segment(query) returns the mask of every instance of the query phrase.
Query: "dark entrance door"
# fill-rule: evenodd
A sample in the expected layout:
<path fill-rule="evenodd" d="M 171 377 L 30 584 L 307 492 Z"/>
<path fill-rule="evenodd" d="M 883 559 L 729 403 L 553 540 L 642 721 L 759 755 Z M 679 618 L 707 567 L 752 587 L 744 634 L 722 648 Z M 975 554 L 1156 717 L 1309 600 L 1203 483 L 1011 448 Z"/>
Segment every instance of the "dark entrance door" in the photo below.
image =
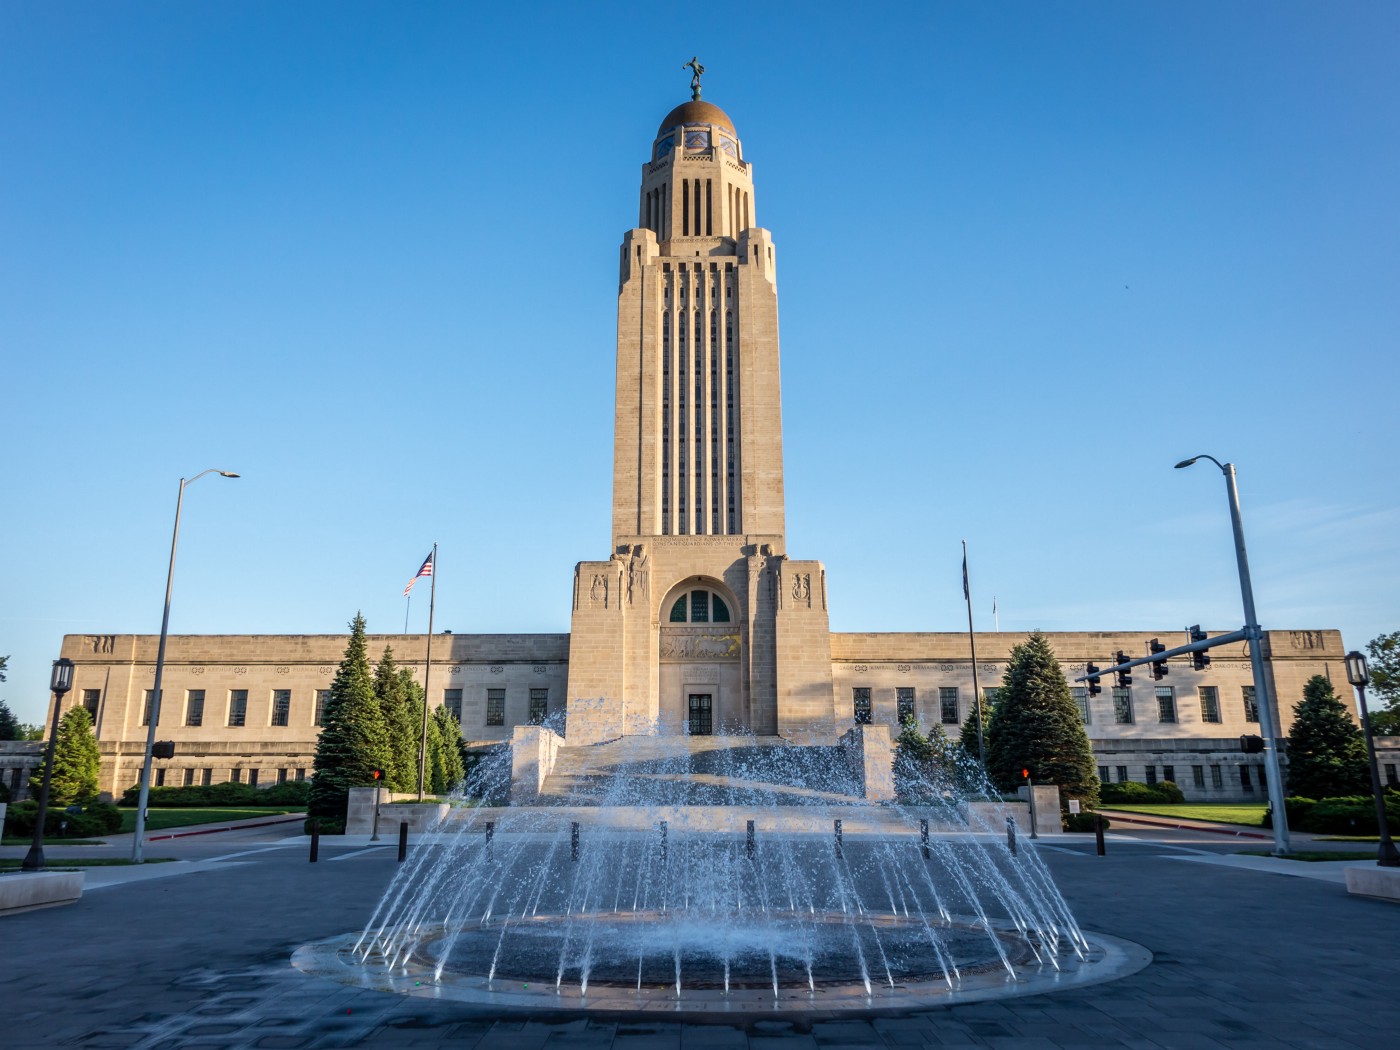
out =
<path fill-rule="evenodd" d="M 688 726 L 690 735 L 712 735 L 712 698 L 710 694 L 689 694 L 689 711 Z"/>

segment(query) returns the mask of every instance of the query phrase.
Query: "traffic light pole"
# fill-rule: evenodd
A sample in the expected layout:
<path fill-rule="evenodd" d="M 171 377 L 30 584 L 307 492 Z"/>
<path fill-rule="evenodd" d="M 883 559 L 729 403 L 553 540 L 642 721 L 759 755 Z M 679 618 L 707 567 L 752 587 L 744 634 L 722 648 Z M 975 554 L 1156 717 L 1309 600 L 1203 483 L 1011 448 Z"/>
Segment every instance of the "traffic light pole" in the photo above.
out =
<path fill-rule="evenodd" d="M 1265 761 L 1268 777 L 1267 789 L 1271 806 L 1275 848 L 1274 855 L 1285 856 L 1291 852 L 1278 747 L 1275 712 L 1264 669 L 1262 650 L 1262 632 L 1257 619 L 1243 531 L 1234 464 L 1228 463 L 1220 466 L 1226 481 L 1245 618 L 1244 630 L 1248 637 L 1256 701 L 1265 743 Z"/>

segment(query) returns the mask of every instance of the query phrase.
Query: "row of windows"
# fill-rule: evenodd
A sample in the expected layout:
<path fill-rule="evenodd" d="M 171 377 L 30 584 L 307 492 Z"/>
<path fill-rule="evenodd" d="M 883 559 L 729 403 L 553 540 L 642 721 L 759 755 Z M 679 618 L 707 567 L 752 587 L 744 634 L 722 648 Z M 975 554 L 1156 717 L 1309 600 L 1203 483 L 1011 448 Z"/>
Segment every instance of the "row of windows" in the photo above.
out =
<path fill-rule="evenodd" d="M 505 726 L 506 689 L 502 687 L 486 689 L 485 706 L 485 723 L 486 727 Z M 531 687 L 529 693 L 528 724 L 542 724 L 549 716 L 548 689 L 543 687 Z M 444 690 L 443 704 L 460 723 L 462 719 L 463 690 L 458 688 Z"/>
<path fill-rule="evenodd" d="M 213 783 L 213 768 L 206 767 L 201 769 L 185 768 L 181 770 L 158 768 L 154 771 L 154 786 L 208 786 Z M 231 783 L 241 783 L 245 782 L 250 786 L 259 787 L 262 770 L 255 768 L 231 768 L 227 780 Z M 268 771 L 279 785 L 292 780 L 299 782 L 307 780 L 305 767 L 284 767 Z"/>
<path fill-rule="evenodd" d="M 1220 765 L 1191 765 L 1192 786 L 1197 789 L 1206 789 L 1208 768 L 1211 789 L 1223 789 L 1225 785 L 1224 767 Z M 1265 766 L 1261 764 L 1241 764 L 1236 767 L 1241 789 L 1247 792 L 1254 792 L 1256 779 L 1260 790 L 1267 790 Z M 1145 766 L 1145 784 L 1152 785 L 1159 783 L 1158 767 L 1154 764 Z M 1160 780 L 1177 783 L 1175 765 L 1162 765 Z M 1116 783 L 1130 782 L 1128 767 L 1124 765 L 1113 767 Z M 1110 766 L 1100 764 L 1098 771 L 1100 782 L 1109 783 Z M 1396 784 L 1396 765 L 1387 763 L 1386 770 L 1389 783 Z"/>
<path fill-rule="evenodd" d="M 1178 723 L 1178 716 L 1175 689 L 1169 686 L 1158 686 L 1153 689 L 1158 723 Z M 1114 687 L 1111 698 L 1115 724 L 1135 724 L 1135 715 L 1131 688 Z M 1221 723 L 1218 686 L 1200 686 L 1198 690 L 1201 723 Z M 958 687 L 939 687 L 939 719 L 946 726 L 960 723 Z M 870 724 L 872 717 L 871 687 L 853 687 L 853 716 L 856 724 Z M 897 720 L 900 724 L 917 718 L 915 711 L 915 691 L 913 687 L 900 687 L 896 689 Z M 1258 723 L 1259 717 L 1254 686 L 1241 686 L 1244 721 Z M 1072 687 L 1070 691 L 1084 724 L 1091 724 L 1092 716 L 1087 687 Z M 995 703 L 998 689 L 987 689 L 982 692 L 987 705 Z M 682 598 L 672 610 L 672 621 L 678 620 L 677 610 L 684 611 L 681 607 Z"/>

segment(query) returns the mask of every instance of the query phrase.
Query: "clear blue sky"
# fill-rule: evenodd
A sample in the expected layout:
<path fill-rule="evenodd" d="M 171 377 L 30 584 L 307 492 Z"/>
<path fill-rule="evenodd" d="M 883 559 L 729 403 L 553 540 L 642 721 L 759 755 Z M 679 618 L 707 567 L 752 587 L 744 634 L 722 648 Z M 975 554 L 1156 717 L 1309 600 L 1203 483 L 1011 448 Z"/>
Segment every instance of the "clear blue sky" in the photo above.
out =
<path fill-rule="evenodd" d="M 1237 462 L 1259 607 L 1265 627 L 1339 627 L 1350 647 L 1400 626 L 1400 511 L 1395 464 L 1400 300 L 1400 7 L 1393 3 L 748 3 L 700 8 L 633 4 L 7 3 L 0 10 L 0 345 L 3 355 L 0 653 L 12 656 L 2 695 L 24 721 L 42 718 L 48 669 L 65 633 L 157 632 L 178 478 L 212 466 L 242 472 L 241 481 L 206 478 L 187 491 L 171 628 L 174 633 L 334 633 L 360 608 L 375 632 L 404 628 L 402 588 L 435 540 L 442 545 L 436 626 L 457 631 L 567 631 L 572 564 L 608 555 L 617 243 L 636 219 L 638 176 L 660 117 L 687 96 L 690 55 L 706 64 L 705 97 L 729 111 L 755 168 L 757 217 L 778 242 L 790 554 L 826 561 L 834 630 L 963 630 L 958 541 L 969 540 L 978 628 L 991 629 L 994 593 L 1003 630 L 1235 628 L 1242 622 L 1223 485 L 1214 468 L 1171 469 L 1199 451 Z M 424 594 L 409 626 L 427 626 Z"/>

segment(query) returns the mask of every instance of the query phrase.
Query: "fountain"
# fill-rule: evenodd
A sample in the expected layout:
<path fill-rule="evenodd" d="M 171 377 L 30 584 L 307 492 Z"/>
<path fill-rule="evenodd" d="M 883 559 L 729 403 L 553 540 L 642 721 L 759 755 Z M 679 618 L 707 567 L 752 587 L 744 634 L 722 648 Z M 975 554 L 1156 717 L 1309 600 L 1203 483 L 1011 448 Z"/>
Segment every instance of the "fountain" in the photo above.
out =
<path fill-rule="evenodd" d="M 975 796 L 989 794 L 978 770 L 898 769 L 903 804 L 865 802 L 839 749 L 792 745 L 768 739 L 652 735 L 580 749 L 562 787 L 529 808 L 460 804 L 423 838 L 392 881 L 363 931 L 301 948 L 293 960 L 303 970 L 382 990 L 523 1010 L 657 1012 L 709 1018 L 789 1010 L 890 1009 L 1034 992 L 1121 976 L 1146 964 L 1146 952 L 1124 941 L 1083 935 L 1038 854 L 996 802 L 976 804 Z M 509 756 L 498 756 L 477 767 L 464 795 L 478 799 L 502 796 L 510 781 Z"/>

